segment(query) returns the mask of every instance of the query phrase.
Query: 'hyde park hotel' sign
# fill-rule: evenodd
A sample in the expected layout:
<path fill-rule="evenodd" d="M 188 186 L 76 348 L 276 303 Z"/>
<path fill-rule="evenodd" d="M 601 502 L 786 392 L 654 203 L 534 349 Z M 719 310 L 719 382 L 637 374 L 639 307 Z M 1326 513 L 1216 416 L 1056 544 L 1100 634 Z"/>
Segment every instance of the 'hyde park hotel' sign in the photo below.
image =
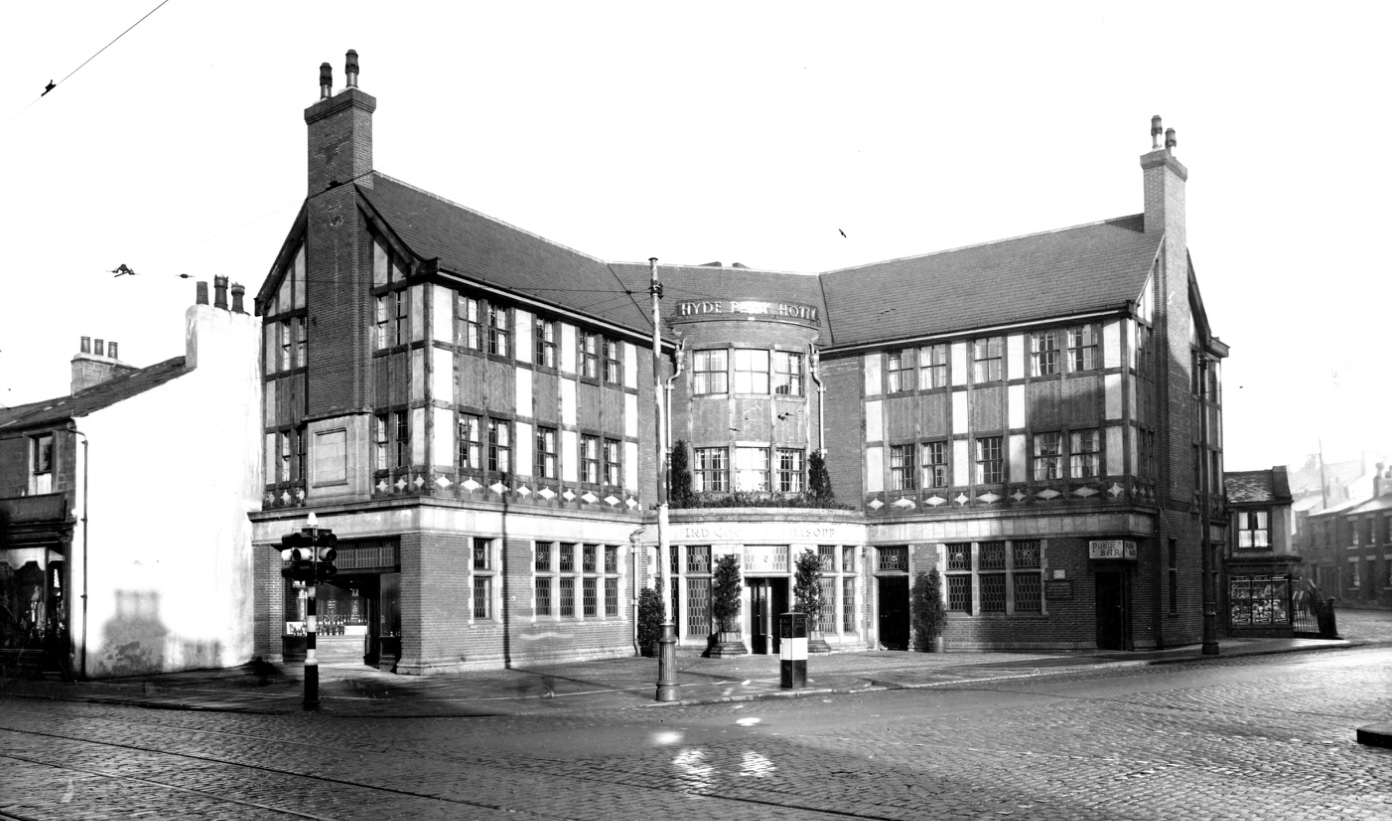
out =
<path fill-rule="evenodd" d="M 676 322 L 723 320 L 761 320 L 792 321 L 815 326 L 819 324 L 819 309 L 812 306 L 791 303 L 742 300 L 707 300 L 703 301 L 685 301 L 677 303 L 675 315 L 671 319 Z"/>

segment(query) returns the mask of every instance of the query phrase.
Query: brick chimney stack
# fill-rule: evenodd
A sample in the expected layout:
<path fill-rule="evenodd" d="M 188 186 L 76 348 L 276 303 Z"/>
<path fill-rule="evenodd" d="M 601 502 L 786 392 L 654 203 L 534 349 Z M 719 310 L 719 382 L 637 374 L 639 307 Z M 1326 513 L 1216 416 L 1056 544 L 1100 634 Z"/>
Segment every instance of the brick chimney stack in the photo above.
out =
<path fill-rule="evenodd" d="M 139 369 L 122 362 L 117 357 L 118 351 L 117 342 L 104 340 L 83 336 L 80 340 L 80 350 L 71 360 L 71 393 L 75 394 L 86 389 Z"/>
<path fill-rule="evenodd" d="M 377 100 L 359 88 L 359 56 L 353 49 L 346 53 L 345 70 L 346 86 L 334 93 L 331 68 L 321 66 L 320 87 L 321 99 L 304 111 L 308 140 L 307 242 L 306 297 L 314 318 L 310 353 L 314 366 L 308 378 L 306 414 L 316 417 L 337 417 L 343 414 L 361 414 L 372 408 L 365 374 L 371 361 L 370 339 L 364 330 L 371 325 L 373 306 L 370 292 L 372 265 L 364 240 L 368 230 L 356 201 L 356 187 L 372 189 L 372 117 Z"/>

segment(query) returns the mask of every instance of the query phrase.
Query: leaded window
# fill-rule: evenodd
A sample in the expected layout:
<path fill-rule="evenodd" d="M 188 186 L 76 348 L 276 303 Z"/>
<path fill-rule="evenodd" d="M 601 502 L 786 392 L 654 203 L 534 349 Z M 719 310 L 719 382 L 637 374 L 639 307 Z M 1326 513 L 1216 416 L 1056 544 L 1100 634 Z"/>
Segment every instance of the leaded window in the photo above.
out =
<path fill-rule="evenodd" d="M 770 358 L 768 350 L 758 349 L 735 349 L 733 359 L 733 392 L 740 393 L 768 394 L 770 387 Z"/>
<path fill-rule="evenodd" d="M 1090 371 L 1096 369 L 1097 336 L 1091 324 L 1068 329 L 1068 355 L 1070 372 Z"/>
<path fill-rule="evenodd" d="M 926 488 L 940 488 L 947 487 L 949 483 L 948 475 L 948 443 L 940 441 L 924 443 L 921 447 L 921 474 L 922 486 Z"/>
<path fill-rule="evenodd" d="M 948 347 L 945 343 L 920 347 L 918 353 L 919 375 L 919 386 L 921 390 L 946 387 L 948 383 Z"/>
<path fill-rule="evenodd" d="M 916 489 L 915 478 L 915 446 L 911 444 L 890 446 L 890 490 L 912 490 Z"/>
<path fill-rule="evenodd" d="M 803 477 L 804 473 L 803 462 L 804 454 L 802 450 L 794 449 L 778 449 L 778 456 L 779 461 L 778 470 L 779 492 L 801 492 L 803 488 Z"/>
<path fill-rule="evenodd" d="M 1003 482 L 1002 436 L 982 437 L 975 440 L 976 450 L 976 484 L 995 484 Z"/>
<path fill-rule="evenodd" d="M 1087 429 L 1071 432 L 1071 478 L 1091 478 L 1098 476 L 1099 456 L 1099 437 L 1097 429 Z"/>
<path fill-rule="evenodd" d="M 482 418 L 476 415 L 466 414 L 461 414 L 459 421 L 458 439 L 459 455 L 459 468 L 464 469 L 483 469 L 481 437 Z"/>
<path fill-rule="evenodd" d="M 973 363 L 973 384 L 984 384 L 1001 381 L 1003 375 L 1002 370 L 1002 339 L 997 337 L 972 340 L 971 344 Z"/>
<path fill-rule="evenodd" d="M 1059 370 L 1059 356 L 1057 335 L 1054 329 L 1031 334 L 1031 376 L 1036 377 L 1057 374 Z"/>
<path fill-rule="evenodd" d="M 693 393 L 697 395 L 710 394 L 722 394 L 728 392 L 727 350 L 723 349 L 694 351 L 692 359 L 693 369 Z"/>
<path fill-rule="evenodd" d="M 803 355 L 798 353 L 775 351 L 773 355 L 773 385 L 774 393 L 778 395 L 785 395 L 798 396 L 803 394 Z"/>
<path fill-rule="evenodd" d="M 1046 481 L 1061 479 L 1062 457 L 1061 434 L 1057 432 L 1042 432 L 1033 435 L 1034 452 L 1033 459 L 1033 473 L 1035 481 Z"/>
<path fill-rule="evenodd" d="M 598 436 L 582 435 L 580 439 L 580 453 L 581 481 L 590 484 L 599 484 L 600 478 L 600 440 Z"/>
<path fill-rule="evenodd" d="M 698 492 L 724 492 L 728 490 L 727 448 L 695 448 L 694 453 L 693 472 L 694 490 Z"/>

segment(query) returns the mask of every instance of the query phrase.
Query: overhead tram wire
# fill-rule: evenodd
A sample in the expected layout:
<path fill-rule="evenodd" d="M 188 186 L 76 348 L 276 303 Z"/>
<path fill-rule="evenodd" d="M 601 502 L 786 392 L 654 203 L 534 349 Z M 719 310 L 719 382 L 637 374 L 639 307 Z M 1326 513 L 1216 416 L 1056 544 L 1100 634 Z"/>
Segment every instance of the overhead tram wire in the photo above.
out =
<path fill-rule="evenodd" d="M 98 56 L 170 1 L 168 0 L 161 0 L 161 2 L 115 38 L 89 57 L 81 64 L 56 83 L 50 80 L 43 92 L 22 110 L 5 122 L 5 127 L 23 114 L 39 100 L 46 96 L 69 79 Z"/>

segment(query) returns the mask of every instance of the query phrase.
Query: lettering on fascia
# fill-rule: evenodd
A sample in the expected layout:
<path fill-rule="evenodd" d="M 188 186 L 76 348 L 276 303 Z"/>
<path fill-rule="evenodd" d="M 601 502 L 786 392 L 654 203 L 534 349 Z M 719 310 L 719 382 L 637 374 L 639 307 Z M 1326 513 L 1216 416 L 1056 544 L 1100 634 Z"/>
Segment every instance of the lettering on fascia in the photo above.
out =
<path fill-rule="evenodd" d="M 743 300 L 713 300 L 709 301 L 688 301 L 677 303 L 677 317 L 685 319 L 713 319 L 735 315 L 754 316 L 767 316 L 813 323 L 819 322 L 818 309 L 812 306 L 790 303 Z"/>

